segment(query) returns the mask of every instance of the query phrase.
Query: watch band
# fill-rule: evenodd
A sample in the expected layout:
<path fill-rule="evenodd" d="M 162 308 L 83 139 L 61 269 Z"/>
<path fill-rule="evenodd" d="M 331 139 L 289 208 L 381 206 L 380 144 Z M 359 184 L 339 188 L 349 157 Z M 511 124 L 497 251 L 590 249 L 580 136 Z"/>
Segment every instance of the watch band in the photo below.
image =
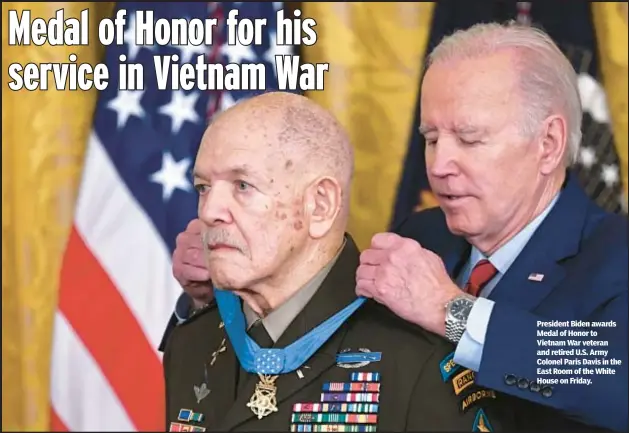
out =
<path fill-rule="evenodd" d="M 465 331 L 468 317 L 473 305 L 471 305 L 464 319 L 456 319 L 450 315 L 448 309 L 455 301 L 465 300 L 471 304 L 477 299 L 467 294 L 463 294 L 454 299 L 446 305 L 446 309 L 445 338 L 452 343 L 457 344 Z"/>
<path fill-rule="evenodd" d="M 465 330 L 467 321 L 451 320 L 446 320 L 446 330 L 445 335 L 446 339 L 455 344 L 459 342 Z"/>

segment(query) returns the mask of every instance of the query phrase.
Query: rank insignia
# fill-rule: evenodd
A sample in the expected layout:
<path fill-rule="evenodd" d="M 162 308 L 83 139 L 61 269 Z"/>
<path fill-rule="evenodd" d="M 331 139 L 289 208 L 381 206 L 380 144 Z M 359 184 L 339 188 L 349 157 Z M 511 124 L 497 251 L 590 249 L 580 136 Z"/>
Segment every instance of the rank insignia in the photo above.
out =
<path fill-rule="evenodd" d="M 493 429 L 483 409 L 481 407 L 477 412 L 476 416 L 474 420 L 472 432 L 493 432 Z"/>
<path fill-rule="evenodd" d="M 171 422 L 169 430 L 171 432 L 205 432 L 207 428 L 203 427 L 186 424 L 181 423 Z"/>
<path fill-rule="evenodd" d="M 199 413 L 196 413 L 189 409 L 180 409 L 180 411 L 178 415 L 178 420 L 181 421 L 188 422 L 192 421 L 195 422 L 202 422 L 204 418 L 203 414 Z"/>
<path fill-rule="evenodd" d="M 494 390 L 483 388 L 472 391 L 461 399 L 461 404 L 460 409 L 462 413 L 466 413 L 469 409 L 477 404 L 481 401 L 489 399 L 496 399 L 496 394 Z"/>
<path fill-rule="evenodd" d="M 475 372 L 469 369 L 465 369 L 452 378 L 452 382 L 455 394 L 458 395 L 467 388 L 475 383 Z"/>
<path fill-rule="evenodd" d="M 453 359 L 454 355 L 454 352 L 449 353 L 440 363 L 440 369 L 443 381 L 445 382 L 455 373 L 462 367 L 455 363 Z"/>

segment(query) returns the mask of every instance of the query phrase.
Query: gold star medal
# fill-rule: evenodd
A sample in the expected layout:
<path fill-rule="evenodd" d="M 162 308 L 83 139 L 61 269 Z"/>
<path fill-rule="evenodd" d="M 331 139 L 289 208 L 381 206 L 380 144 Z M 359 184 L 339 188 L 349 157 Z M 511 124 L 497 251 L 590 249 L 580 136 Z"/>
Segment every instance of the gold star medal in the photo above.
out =
<path fill-rule="evenodd" d="M 277 404 L 277 398 L 276 396 L 277 388 L 274 384 L 278 376 L 258 374 L 260 380 L 256 385 L 255 391 L 247 405 L 258 418 L 259 419 L 278 411 Z"/>

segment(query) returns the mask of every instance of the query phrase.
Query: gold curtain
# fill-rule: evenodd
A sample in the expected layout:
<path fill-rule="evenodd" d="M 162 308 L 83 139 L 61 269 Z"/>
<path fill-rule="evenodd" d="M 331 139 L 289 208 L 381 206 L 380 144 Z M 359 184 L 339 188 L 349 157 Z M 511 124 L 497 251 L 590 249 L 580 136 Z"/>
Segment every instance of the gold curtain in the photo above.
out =
<path fill-rule="evenodd" d="M 318 39 L 315 45 L 302 48 L 304 61 L 314 63 L 324 62 L 330 64 L 325 83 L 325 90 L 309 92 L 308 96 L 334 112 L 348 131 L 355 149 L 355 179 L 353 184 L 349 230 L 355 238 L 360 248 L 368 247 L 372 235 L 387 228 L 389 223 L 408 142 L 419 82 L 420 67 L 430 29 L 433 3 L 379 2 L 375 3 L 353 2 L 302 2 L 302 16 L 315 18 Z"/>
<path fill-rule="evenodd" d="M 60 264 L 73 214 L 74 204 L 81 172 L 83 155 L 97 95 L 96 91 L 11 91 L 6 84 L 2 94 L 2 377 L 2 431 L 40 431 L 49 429 L 49 373 L 52 323 L 55 309 Z M 3 58 L 4 84 L 9 82 L 8 64 L 68 62 L 69 53 L 77 54 L 79 62 L 97 63 L 102 49 L 98 41 L 97 22 L 111 11 L 112 2 L 2 2 Z M 90 31 L 90 46 L 65 47 L 39 46 L 8 46 L 8 10 L 30 10 L 33 17 L 53 18 L 56 10 L 63 8 L 66 17 L 78 17 L 81 10 L 89 7 Z"/>
<path fill-rule="evenodd" d="M 593 15 L 598 42 L 598 50 L 600 54 L 600 63 L 607 101 L 610 112 L 616 147 L 620 162 L 621 177 L 626 195 L 628 188 L 628 80 L 629 73 L 628 66 L 628 2 L 598 2 L 592 4 Z"/>

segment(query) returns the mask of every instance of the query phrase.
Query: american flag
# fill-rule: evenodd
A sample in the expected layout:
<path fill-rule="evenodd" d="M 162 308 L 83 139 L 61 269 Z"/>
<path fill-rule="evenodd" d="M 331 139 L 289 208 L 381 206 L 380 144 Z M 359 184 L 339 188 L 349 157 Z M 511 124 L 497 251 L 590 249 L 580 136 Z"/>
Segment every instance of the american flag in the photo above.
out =
<path fill-rule="evenodd" d="M 100 93 L 87 150 L 74 220 L 62 266 L 58 307 L 55 318 L 51 367 L 51 429 L 59 431 L 163 431 L 165 419 L 163 375 L 158 345 L 181 288 L 172 276 L 171 259 L 176 237 L 196 215 L 197 198 L 191 182 L 191 172 L 199 142 L 213 113 L 251 96 L 254 92 L 223 92 L 158 90 L 152 56 L 178 54 L 183 62 L 195 63 L 199 55 L 207 56 L 210 62 L 243 63 L 267 62 L 267 91 L 275 85 L 270 61 L 275 54 L 290 54 L 292 48 L 276 46 L 274 41 L 275 17 L 283 3 L 243 2 L 238 3 L 218 2 L 124 2 L 117 5 L 127 10 L 124 45 L 107 47 L 106 60 L 111 77 L 107 89 Z M 240 9 L 239 17 L 268 18 L 263 46 L 225 46 L 225 26 L 219 25 L 213 46 L 138 46 L 133 39 L 135 10 L 152 10 L 155 18 L 218 18 L 221 23 L 233 7 Z M 145 90 L 118 90 L 118 67 L 120 54 L 126 54 L 128 61 L 144 64 Z"/>

